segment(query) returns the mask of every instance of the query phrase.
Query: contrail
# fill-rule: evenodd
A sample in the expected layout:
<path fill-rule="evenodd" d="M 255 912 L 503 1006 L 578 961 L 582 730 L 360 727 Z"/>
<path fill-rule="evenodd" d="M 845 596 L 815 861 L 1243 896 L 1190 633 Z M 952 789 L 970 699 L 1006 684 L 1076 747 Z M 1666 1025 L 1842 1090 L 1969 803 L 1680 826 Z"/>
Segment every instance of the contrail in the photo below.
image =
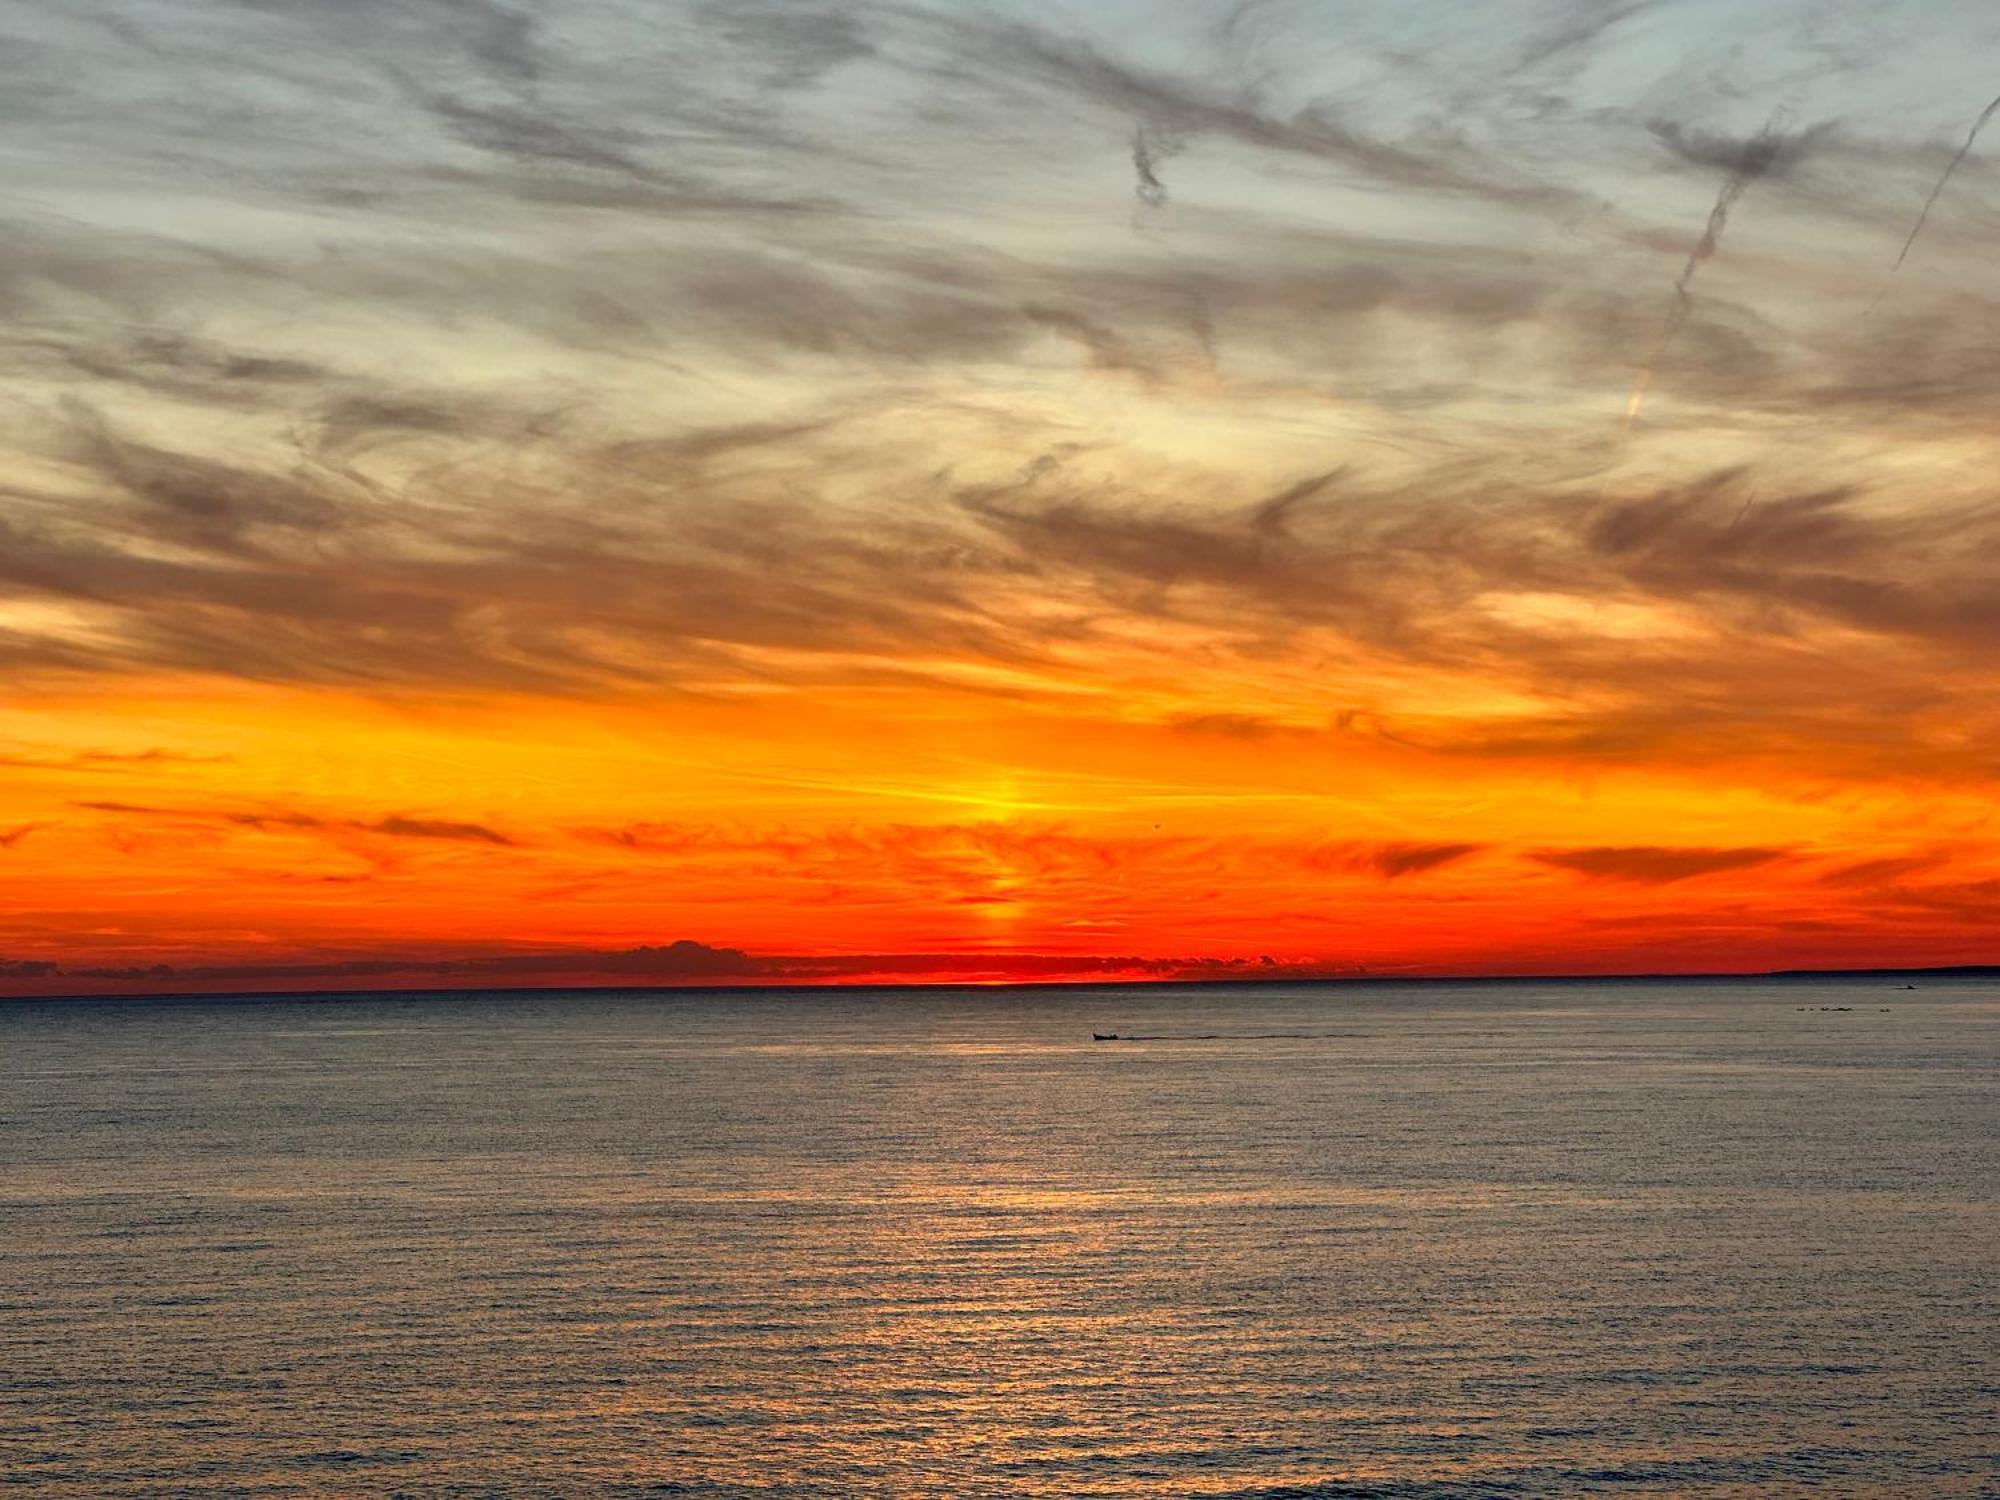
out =
<path fill-rule="evenodd" d="M 1891 269 L 1891 275 L 1900 268 L 1924 228 L 1931 210 L 1955 172 L 1972 148 L 1983 128 L 2000 108 L 2000 97 L 1996 97 L 1982 112 L 1972 126 L 1964 142 L 1935 184 Z"/>
<path fill-rule="evenodd" d="M 1146 209 L 1160 209 L 1168 200 L 1168 189 L 1158 173 L 1159 164 L 1178 153 L 1185 145 L 1185 137 L 1177 131 L 1141 126 L 1134 130 L 1131 157 L 1135 173 L 1135 194 Z"/>
<path fill-rule="evenodd" d="M 1772 115 L 1758 135 L 1743 147 L 1731 172 L 1719 191 L 1702 234 L 1690 252 L 1685 266 L 1673 285 L 1674 298 L 1667 317 L 1639 371 L 1622 426 L 1628 430 L 1638 416 L 1657 361 L 1692 310 L 1692 284 L 1701 267 L 1716 254 L 1732 208 L 1752 183 L 1765 174 L 1781 154 L 1785 143 L 1780 131 L 1786 112 L 1781 108 Z"/>

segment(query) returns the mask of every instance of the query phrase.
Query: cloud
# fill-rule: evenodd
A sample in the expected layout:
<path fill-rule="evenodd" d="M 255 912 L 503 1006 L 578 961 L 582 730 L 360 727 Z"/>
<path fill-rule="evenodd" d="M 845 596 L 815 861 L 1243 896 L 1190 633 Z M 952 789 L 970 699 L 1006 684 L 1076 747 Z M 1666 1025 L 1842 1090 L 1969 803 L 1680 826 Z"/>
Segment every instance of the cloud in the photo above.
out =
<path fill-rule="evenodd" d="M 900 669 L 930 680 L 939 651 L 1040 674 L 1087 641 L 1096 621 L 1165 619 L 1209 633 L 1222 660 L 1249 663 L 1303 647 L 1302 628 L 1406 669 L 1477 669 L 1527 686 L 1570 683 L 1571 717 L 1457 728 L 1445 749 L 1624 757 L 1705 734 L 1738 739 L 1758 722 L 1872 744 L 1884 700 L 1863 681 L 1930 656 L 1932 691 L 1951 691 L 1946 663 L 2000 643 L 2000 593 L 1969 561 L 1978 537 L 2000 538 L 2000 507 L 1976 500 L 1913 511 L 1852 486 L 1785 493 L 1738 469 L 1635 495 L 1568 482 L 1557 492 L 1481 497 L 1481 470 L 1397 480 L 1351 467 L 1305 474 L 1220 505 L 1099 481 L 1084 458 L 1053 456 L 1008 485 L 956 486 L 953 505 L 925 507 L 923 478 L 866 524 L 815 497 L 841 482 L 868 428 L 852 417 L 825 416 L 764 424 L 731 424 L 574 455 L 588 510 L 518 474 L 491 511 L 415 503 L 391 526 L 361 508 L 330 531 L 313 523 L 318 506 L 274 503 L 240 462 L 212 503 L 178 504 L 174 465 L 141 485 L 139 525 L 180 551 L 137 545 L 122 508 L 106 511 L 102 529 L 36 518 L 0 520 L 0 596 L 67 601 L 92 621 L 88 656 L 66 635 L 17 638 L 13 651 L 51 671 L 197 670 L 253 679 L 592 695 L 663 683 L 778 673 L 812 681 L 811 656 L 853 679 Z M 1491 613 L 1493 591 L 1550 591 L 1597 607 L 1654 601 L 1685 624 L 1645 648 L 1673 706 L 1628 691 L 1632 646 L 1575 615 L 1545 625 Z M 1801 679 L 1794 661 L 1830 625 L 1865 637 Z M 347 428 L 340 453 L 367 453 L 376 441 Z M 1270 716 L 1239 708 L 1227 717 L 1239 734 Z M 123 494 L 136 487 L 124 456 L 109 477 Z M 1414 743 L 1440 742 L 1411 724 L 1395 732 Z M 796 652 L 782 668 L 755 656 Z"/>
<path fill-rule="evenodd" d="M 1028 893 L 1043 893 L 1049 880 L 1096 880 L 1123 871 L 1237 867 L 1291 867 L 1303 872 L 1353 871 L 1393 878 L 1425 872 L 1470 856 L 1486 846 L 1472 843 L 1195 835 L 1177 833 L 1105 834 L 1026 818 L 987 821 L 833 827 L 723 826 L 681 822 L 644 822 L 574 830 L 579 839 L 644 854 L 674 857 L 744 856 L 781 859 L 785 869 L 808 879 L 842 870 L 884 871 L 924 887 L 948 880 L 953 873 L 1015 884 Z"/>
<path fill-rule="evenodd" d="M 63 753 L 0 753 L 0 764 L 11 768 L 68 771 L 95 771 L 118 767 L 150 768 L 223 764 L 233 758 L 227 755 L 190 752 L 164 747 L 151 747 L 137 751 L 119 751 L 92 749 Z"/>
<path fill-rule="evenodd" d="M 183 455 L 87 421 L 66 453 L 83 498 L 21 507 L 0 523 L 0 598 L 66 604 L 77 625 L 0 638 L 0 655 L 42 673 L 184 671 L 384 690 L 485 689 L 587 696 L 714 681 L 926 681 L 973 689 L 936 670 L 940 655 L 1008 667 L 1011 692 L 1057 677 L 1098 639 L 1144 640 L 1132 623 L 1164 619 L 1203 633 L 1216 671 L 1332 648 L 1405 670 L 1478 670 L 1533 692 L 1564 684 L 1567 715 L 1454 728 L 1448 741 L 1413 723 L 1396 735 L 1462 753 L 1630 758 L 1711 734 L 1724 742 L 1812 734 L 1872 746 L 1884 700 L 1867 682 L 1913 670 L 1939 693 L 2000 639 L 2000 593 L 1970 561 L 1981 538 L 2000 541 L 2000 506 L 1977 497 L 1922 506 L 1859 484 L 1789 490 L 1751 469 L 1726 469 L 1639 491 L 1578 473 L 1523 480 L 1521 457 L 1397 468 L 1349 463 L 1202 493 L 1171 471 L 1121 475 L 1094 451 L 1047 449 L 1006 482 L 961 483 L 927 468 L 924 445 L 885 445 L 878 417 L 833 404 L 811 413 L 595 441 L 546 412 L 540 432 L 485 455 L 500 425 L 478 401 L 339 397 L 326 408 L 325 436 L 263 464 Z M 1646 644 L 1648 667 L 1672 703 L 1629 690 L 1633 646 L 1580 611 L 1647 605 L 1674 612 L 1682 628 Z M 1548 625 L 1493 613 L 1495 592 L 1565 595 L 1576 611 Z M 489 503 L 472 507 L 422 475 L 491 472 Z M 1800 678 L 1799 657 L 1828 626 L 1862 636 Z M 1275 719 L 1253 700 L 1228 712 L 1237 730 Z M 832 497 L 870 484 L 868 510 Z"/>
<path fill-rule="evenodd" d="M 40 351 L 67 366 L 78 377 L 136 385 L 165 398 L 230 407 L 254 407 L 289 389 L 310 388 L 333 375 L 327 366 L 311 360 L 236 350 L 223 344 L 181 331 L 143 328 L 83 332 L 71 337 L 47 334 L 25 338 L 13 347 L 17 358 Z"/>
<path fill-rule="evenodd" d="M 1463 859 L 1480 851 L 1483 846 L 1473 843 L 1394 843 L 1381 846 L 1372 853 L 1371 861 L 1386 879 L 1391 879 L 1426 872 Z"/>
<path fill-rule="evenodd" d="M 1931 638 L 1941 644 L 1993 641 L 2000 630 L 2000 590 L 1983 573 L 1966 565 L 1968 539 L 2000 535 L 2000 505 L 1990 500 L 1935 504 L 1919 511 L 1881 509 L 1851 486 L 1762 497 L 1742 473 L 1724 471 L 1675 491 L 1602 507 L 1585 533 L 1590 546 L 1622 579 L 1663 597 L 1738 599 L 1764 608 L 1785 607 L 1862 631 Z"/>
<path fill-rule="evenodd" d="M 1166 722 L 1174 730 L 1193 735 L 1212 736 L 1249 741 L 1274 738 L 1301 733 L 1299 729 L 1275 719 L 1254 714 L 1230 712 L 1204 712 L 1172 715 Z"/>
<path fill-rule="evenodd" d="M 1920 874 L 1936 868 L 1945 862 L 1943 857 L 1935 854 L 1891 855 L 1850 862 L 1824 872 L 1819 878 L 1822 884 L 1839 887 L 1878 888 L 1899 882 L 1910 876 Z"/>
<path fill-rule="evenodd" d="M 108 985 L 139 991 L 181 992 L 212 986 L 225 991 L 267 987 L 282 991 L 332 986 L 387 987 L 398 983 L 485 986 L 620 982 L 634 985 L 777 984 L 1006 978 L 1017 981 L 1107 978 L 1181 980 L 1268 980 L 1352 976 L 1357 966 L 1341 962 L 1280 960 L 1269 957 L 1157 957 L 1010 952 L 933 952 L 795 956 L 753 954 L 681 938 L 668 943 L 613 949 L 574 948 L 527 952 L 315 958 L 204 964 L 66 965 L 47 960 L 0 960 L 0 979 L 57 984 L 63 989 Z"/>
<path fill-rule="evenodd" d="M 1457 142 L 1405 143 L 1369 135 L 1320 102 L 1293 110 L 1273 110 L 1260 102 L 1253 91 L 1218 87 L 1210 80 L 1179 77 L 1120 60 L 1086 37 L 1060 34 L 1021 22 L 999 21 L 967 27 L 978 63 L 956 69 L 968 81 L 1002 93 L 1034 88 L 1099 108 L 1109 116 L 1145 121 L 1144 129 L 1178 140 L 1206 133 L 1242 146 L 1342 168 L 1384 185 L 1547 207 L 1570 201 L 1570 191 L 1556 184 L 1533 181 Z"/>
<path fill-rule="evenodd" d="M 661 983 L 757 977 L 768 970 L 736 949 L 711 947 L 688 939 L 624 949 L 471 956 L 406 956 L 360 959 L 177 966 L 162 964 L 116 967 L 71 967 L 58 971 L 69 979 L 168 984 L 299 984 L 315 981 L 378 980 L 402 976 L 518 982 L 537 978 L 614 977 Z"/>
<path fill-rule="evenodd" d="M 0 667 L 32 683 L 187 673 L 385 693 L 611 696 L 899 684 L 968 693 L 1119 695 L 1148 673 L 1233 686 L 1157 712 L 1198 733 L 1298 724 L 1276 680 L 1326 666 L 1340 682 L 1463 672 L 1540 708 L 1453 722 L 1374 718 L 1399 745 L 1469 756 L 1681 760 L 1705 744 L 1888 761 L 1880 703 L 1908 730 L 1980 713 L 1973 659 L 2000 644 L 2000 598 L 1976 559 L 2000 537 L 2000 514 L 1956 454 L 1987 431 L 2000 380 L 1977 283 L 1948 280 L 1856 341 L 1843 314 L 1850 222 L 1882 219 L 1872 191 L 1812 171 L 1907 156 L 1857 105 L 1831 128 L 1742 134 L 1687 83 L 1671 6 L 1555 7 L 1492 21 L 1479 46 L 1357 13 L 1332 58 L 1282 9 L 1213 30 L 908 7 L 242 3 L 200 10 L 113 0 L 92 15 L 24 22 L 19 58 L 62 58 L 65 89 L 23 92 L 10 140 L 33 180 L 0 235 L 0 375 L 18 395 L 0 543 Z M 1640 259 L 1687 243 L 1633 187 L 1665 154 L 1672 166 L 1790 185 L 1761 205 L 1765 234 L 1677 344 L 1673 454 L 1610 449 L 1584 408 L 1656 322 Z M 1130 193 L 1179 141 L 1195 142 L 1173 239 L 1130 234 Z M 1596 108 L 1577 79 L 1599 61 L 1649 87 L 1628 110 Z M 1597 622 L 1643 607 L 1661 628 L 1636 639 Z M 1501 596 L 1561 596 L 1566 613 L 1539 622 Z M 1937 728 L 1925 765 L 1980 766 Z M 1806 23 L 1789 10 L 1761 29 L 1781 42 Z"/>
<path fill-rule="evenodd" d="M 1826 122 L 1800 130 L 1767 129 L 1750 137 L 1731 136 L 1673 120 L 1660 120 L 1648 126 L 1653 134 L 1676 158 L 1691 165 L 1725 173 L 1729 178 L 1744 182 L 1769 178 L 1781 179 L 1794 172 L 1829 136 L 1833 127 Z"/>
<path fill-rule="evenodd" d="M 1895 886 L 1882 893 L 1889 903 L 1918 912 L 1989 925 L 2000 911 L 2000 877 L 1939 883 L 1918 886 Z"/>
<path fill-rule="evenodd" d="M 1643 884 L 1666 884 L 1729 871 L 1751 868 L 1789 857 L 1790 851 L 1779 848 L 1674 848 L 1654 846 L 1603 846 L 1571 849 L 1548 849 L 1536 851 L 1532 857 L 1544 864 L 1594 878 Z"/>
<path fill-rule="evenodd" d="M 247 828 L 258 831 L 285 830 L 339 834 L 358 833 L 392 838 L 474 843 L 506 848 L 519 847 L 518 839 L 476 822 L 396 815 L 373 820 L 327 817 L 290 809 L 241 810 L 161 807 L 113 800 L 83 800 L 74 804 L 82 809 L 131 817 L 164 819 L 189 824 Z"/>
<path fill-rule="evenodd" d="M 32 822 L 14 826 L 10 828 L 0 829 L 0 850 L 12 850 L 31 834 L 48 826 L 46 823 Z"/>
<path fill-rule="evenodd" d="M 321 488 L 289 475 L 165 449 L 117 437 L 95 411 L 74 397 L 65 402 L 76 430 L 80 463 L 138 504 L 126 514 L 158 540 L 199 547 L 221 556 L 243 556 L 263 552 L 256 534 L 277 531 L 319 536 L 343 524 L 349 513 Z"/>
<path fill-rule="evenodd" d="M 1037 979 L 1143 978 L 1172 981 L 1202 981 L 1312 979 L 1354 976 L 1359 970 L 1354 964 L 1337 961 L 1279 962 L 1268 957 L 1147 957 L 1127 955 L 984 952 L 898 953 L 769 959 L 773 978 L 795 981 L 815 981 L 926 978 L 966 981 L 1001 979 L 1032 982 Z"/>
<path fill-rule="evenodd" d="M 1803 151 L 1799 138 L 1787 136 L 1779 127 L 1785 112 L 1781 106 L 1757 136 L 1741 142 L 1684 133 L 1677 127 L 1656 127 L 1656 131 L 1680 156 L 1711 166 L 1719 166 L 1726 174 L 1709 213 L 1703 232 L 1692 248 L 1675 283 L 1668 316 L 1641 364 L 1639 376 L 1627 404 L 1624 426 L 1629 429 L 1637 416 L 1661 356 L 1694 309 L 1692 287 L 1701 268 L 1717 254 L 1735 204 L 1753 183 L 1785 167 Z"/>
<path fill-rule="evenodd" d="M 1166 186 L 1159 174 L 1159 166 L 1185 148 L 1184 138 L 1176 132 L 1142 125 L 1133 130 L 1131 154 L 1135 177 L 1135 195 L 1145 208 L 1158 209 L 1166 206 L 1169 196 Z"/>
<path fill-rule="evenodd" d="M 483 843 L 504 847 L 513 847 L 517 841 L 482 824 L 447 820 L 393 816 L 371 823 L 356 825 L 368 831 L 393 837 L 444 840 Z"/>

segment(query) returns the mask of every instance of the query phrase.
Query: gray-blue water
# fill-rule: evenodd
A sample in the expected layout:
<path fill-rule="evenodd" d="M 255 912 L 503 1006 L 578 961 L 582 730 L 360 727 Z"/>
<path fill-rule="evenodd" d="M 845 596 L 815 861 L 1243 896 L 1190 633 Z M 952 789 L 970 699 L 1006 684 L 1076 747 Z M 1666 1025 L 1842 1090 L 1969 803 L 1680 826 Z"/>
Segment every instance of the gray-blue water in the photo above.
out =
<path fill-rule="evenodd" d="M 998 992 L 487 996 L 308 1002 L 0 1004 L 0 1476 L 22 1494 L 1479 1496 L 1589 1494 L 1997 1494 L 2000 987 L 1849 982 Z M 1093 1043 L 1092 1029 L 1167 1038 L 1222 1037 Z"/>

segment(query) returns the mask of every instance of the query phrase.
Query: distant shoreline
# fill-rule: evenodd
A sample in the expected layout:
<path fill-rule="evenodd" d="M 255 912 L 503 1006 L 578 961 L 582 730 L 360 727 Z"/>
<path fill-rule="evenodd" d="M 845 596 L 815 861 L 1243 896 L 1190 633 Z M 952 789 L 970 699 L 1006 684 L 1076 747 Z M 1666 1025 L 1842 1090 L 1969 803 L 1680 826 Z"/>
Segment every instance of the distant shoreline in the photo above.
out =
<path fill-rule="evenodd" d="M 1771 971 L 1489 975 L 1341 975 L 1317 977 L 975 981 L 774 982 L 651 984 L 589 983 L 558 985 L 439 986 L 284 990 L 117 992 L 0 995 L 0 1005 L 91 1003 L 120 1004 L 246 1004 L 266 1001 L 331 1002 L 358 1000 L 419 1001 L 451 997 L 524 998 L 605 993 L 638 994 L 860 994 L 942 990 L 967 993 L 1104 991 L 1139 988 L 1215 990 L 1288 987 L 1335 988 L 1460 985 L 1472 986 L 1625 984 L 1648 985 L 1792 983 L 1805 984 L 1842 981 L 1984 979 L 2000 981 L 2000 964 L 1902 968 L 1788 969 Z"/>

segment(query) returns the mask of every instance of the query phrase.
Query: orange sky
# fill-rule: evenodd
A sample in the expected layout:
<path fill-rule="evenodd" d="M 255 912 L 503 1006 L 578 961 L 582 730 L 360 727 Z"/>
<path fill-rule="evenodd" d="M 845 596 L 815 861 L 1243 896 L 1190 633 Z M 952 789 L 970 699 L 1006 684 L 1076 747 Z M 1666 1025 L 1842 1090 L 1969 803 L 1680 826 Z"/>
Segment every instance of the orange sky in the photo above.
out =
<path fill-rule="evenodd" d="M 1992 497 L 1999 171 L 1969 151 L 1899 270 L 1896 254 L 1988 95 L 2000 22 L 1936 5 L 1840 18 L 1800 2 L 1740 13 L 1680 0 L 1632 13 L 1518 0 L 1444 36 L 1402 6 L 1360 4 L 1339 39 L 1313 7 L 744 9 L 740 15 L 573 0 L 519 26 L 497 4 L 414 11 L 283 5 L 200 18 L 159 49 L 150 5 L 126 0 L 12 40 L 65 58 L 78 86 L 34 103 L 9 144 L 0 574 L 0 993 L 416 984 L 1648 971 L 1996 962 L 2000 514 Z"/>

